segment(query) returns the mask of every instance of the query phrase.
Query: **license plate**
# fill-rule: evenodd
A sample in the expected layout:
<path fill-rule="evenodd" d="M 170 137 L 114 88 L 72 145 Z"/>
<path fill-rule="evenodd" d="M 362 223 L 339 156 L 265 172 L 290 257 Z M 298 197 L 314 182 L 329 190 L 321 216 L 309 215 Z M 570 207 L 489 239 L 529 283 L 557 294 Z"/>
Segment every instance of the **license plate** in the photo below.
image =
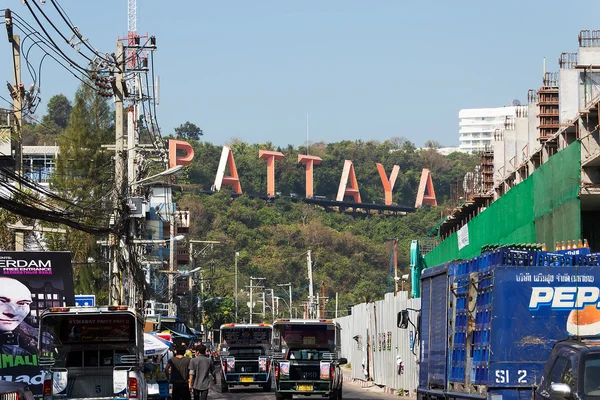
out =
<path fill-rule="evenodd" d="M 300 391 L 311 391 L 313 390 L 313 386 L 311 385 L 297 385 L 297 390 Z"/>
<path fill-rule="evenodd" d="M 253 377 L 241 377 L 240 380 L 242 382 L 252 382 L 254 381 Z"/>

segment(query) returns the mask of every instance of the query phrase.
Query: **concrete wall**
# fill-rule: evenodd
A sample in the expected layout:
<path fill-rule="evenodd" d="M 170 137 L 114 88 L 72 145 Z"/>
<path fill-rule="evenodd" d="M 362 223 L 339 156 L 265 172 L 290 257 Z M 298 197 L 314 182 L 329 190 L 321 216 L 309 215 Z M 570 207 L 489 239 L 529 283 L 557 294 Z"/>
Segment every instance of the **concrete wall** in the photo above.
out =
<path fill-rule="evenodd" d="M 578 47 L 578 65 L 590 65 L 594 64 L 596 65 L 600 64 L 600 47 Z"/>
<path fill-rule="evenodd" d="M 418 338 L 415 342 L 416 328 L 410 324 L 409 329 L 399 329 L 396 324 L 398 311 L 407 309 L 420 310 L 420 299 L 408 299 L 408 292 L 399 292 L 395 298 L 392 293 L 386 294 L 385 299 L 371 303 L 363 303 L 352 307 L 352 315 L 337 319 L 342 328 L 342 337 L 341 356 L 346 357 L 351 365 L 353 379 L 371 380 L 378 385 L 383 385 L 389 388 L 408 390 L 413 395 L 418 385 L 418 366 L 417 357 L 419 353 Z M 403 361 L 405 373 L 398 375 L 396 365 L 397 355 Z M 417 311 L 410 311 L 410 319 L 415 325 L 417 320 Z M 368 369 L 368 375 L 364 374 Z"/>
<path fill-rule="evenodd" d="M 504 167 L 505 175 L 510 173 L 516 170 L 516 153 L 517 155 L 516 131 L 512 129 L 504 130 Z"/>
<path fill-rule="evenodd" d="M 565 123 L 577 117 L 579 110 L 579 77 L 580 71 L 575 69 L 560 69 L 559 74 L 559 102 L 560 124 Z"/>
<path fill-rule="evenodd" d="M 506 172 L 504 168 L 504 153 L 505 153 L 504 149 L 505 145 L 503 140 L 493 140 L 494 165 L 494 183 L 495 185 L 503 181 Z"/>
<path fill-rule="evenodd" d="M 600 73 L 598 72 L 582 71 L 579 75 L 579 81 L 580 85 L 579 90 L 579 102 L 578 104 L 579 110 L 585 110 L 592 101 L 597 99 L 600 95 Z"/>
<path fill-rule="evenodd" d="M 529 103 L 528 106 L 528 125 L 529 147 L 529 154 L 530 156 L 540 149 L 541 145 L 538 139 L 539 135 L 539 132 L 537 128 L 539 125 L 539 121 L 538 117 L 539 111 L 539 107 L 534 103 Z"/>
<path fill-rule="evenodd" d="M 529 140 L 528 121 L 527 117 L 515 118 L 515 136 L 516 158 L 517 166 L 524 162 L 527 158 L 527 149 L 523 149 L 528 145 Z"/>

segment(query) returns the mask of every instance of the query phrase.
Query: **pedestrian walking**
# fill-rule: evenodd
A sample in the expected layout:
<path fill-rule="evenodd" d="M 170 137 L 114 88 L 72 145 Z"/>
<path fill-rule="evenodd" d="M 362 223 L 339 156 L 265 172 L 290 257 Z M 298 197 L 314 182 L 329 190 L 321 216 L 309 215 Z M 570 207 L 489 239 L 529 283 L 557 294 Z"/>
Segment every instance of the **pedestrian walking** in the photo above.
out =
<path fill-rule="evenodd" d="M 200 345 L 195 348 L 196 353 L 196 357 L 191 360 L 189 371 L 189 389 L 194 391 L 194 400 L 207 400 L 211 381 L 210 377 L 212 374 L 212 382 L 216 384 L 216 376 L 214 364 L 211 358 L 207 356 L 207 350 L 205 345 Z"/>
<path fill-rule="evenodd" d="M 165 372 L 172 386 L 172 400 L 191 400 L 190 391 L 185 378 L 189 376 L 191 358 L 185 356 L 186 349 L 182 346 L 178 346 L 175 350 L 175 357 L 169 359 Z"/>

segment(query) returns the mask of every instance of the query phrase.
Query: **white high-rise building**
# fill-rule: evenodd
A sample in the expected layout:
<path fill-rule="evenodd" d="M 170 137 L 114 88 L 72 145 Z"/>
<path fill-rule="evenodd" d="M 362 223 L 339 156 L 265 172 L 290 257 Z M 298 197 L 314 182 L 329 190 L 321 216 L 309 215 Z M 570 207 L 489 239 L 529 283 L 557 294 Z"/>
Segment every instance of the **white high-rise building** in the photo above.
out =
<path fill-rule="evenodd" d="M 514 118 L 516 113 L 516 106 L 506 106 L 508 107 L 490 108 L 465 109 L 459 110 L 460 142 L 459 148 L 463 151 L 468 152 L 474 152 L 483 151 L 488 147 L 492 145 L 494 138 L 494 132 L 505 127 L 505 122 L 510 118 Z"/>

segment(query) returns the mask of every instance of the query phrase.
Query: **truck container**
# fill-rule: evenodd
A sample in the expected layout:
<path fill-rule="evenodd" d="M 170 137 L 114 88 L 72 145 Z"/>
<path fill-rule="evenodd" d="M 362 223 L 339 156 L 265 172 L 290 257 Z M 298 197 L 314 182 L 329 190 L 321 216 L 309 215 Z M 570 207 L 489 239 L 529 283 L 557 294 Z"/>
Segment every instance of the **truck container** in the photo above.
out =
<path fill-rule="evenodd" d="M 586 251 L 552 253 L 501 248 L 483 254 L 475 259 L 447 263 L 424 270 L 421 276 L 421 308 L 419 324 L 420 361 L 418 399 L 462 398 L 504 400 L 532 398 L 537 387 L 544 377 L 544 368 L 556 343 L 569 337 L 577 338 L 600 335 L 600 287 L 600 269 L 597 256 Z M 404 317 L 401 312 L 398 323 L 401 328 Z M 548 372 L 552 366 L 546 366 Z"/>

